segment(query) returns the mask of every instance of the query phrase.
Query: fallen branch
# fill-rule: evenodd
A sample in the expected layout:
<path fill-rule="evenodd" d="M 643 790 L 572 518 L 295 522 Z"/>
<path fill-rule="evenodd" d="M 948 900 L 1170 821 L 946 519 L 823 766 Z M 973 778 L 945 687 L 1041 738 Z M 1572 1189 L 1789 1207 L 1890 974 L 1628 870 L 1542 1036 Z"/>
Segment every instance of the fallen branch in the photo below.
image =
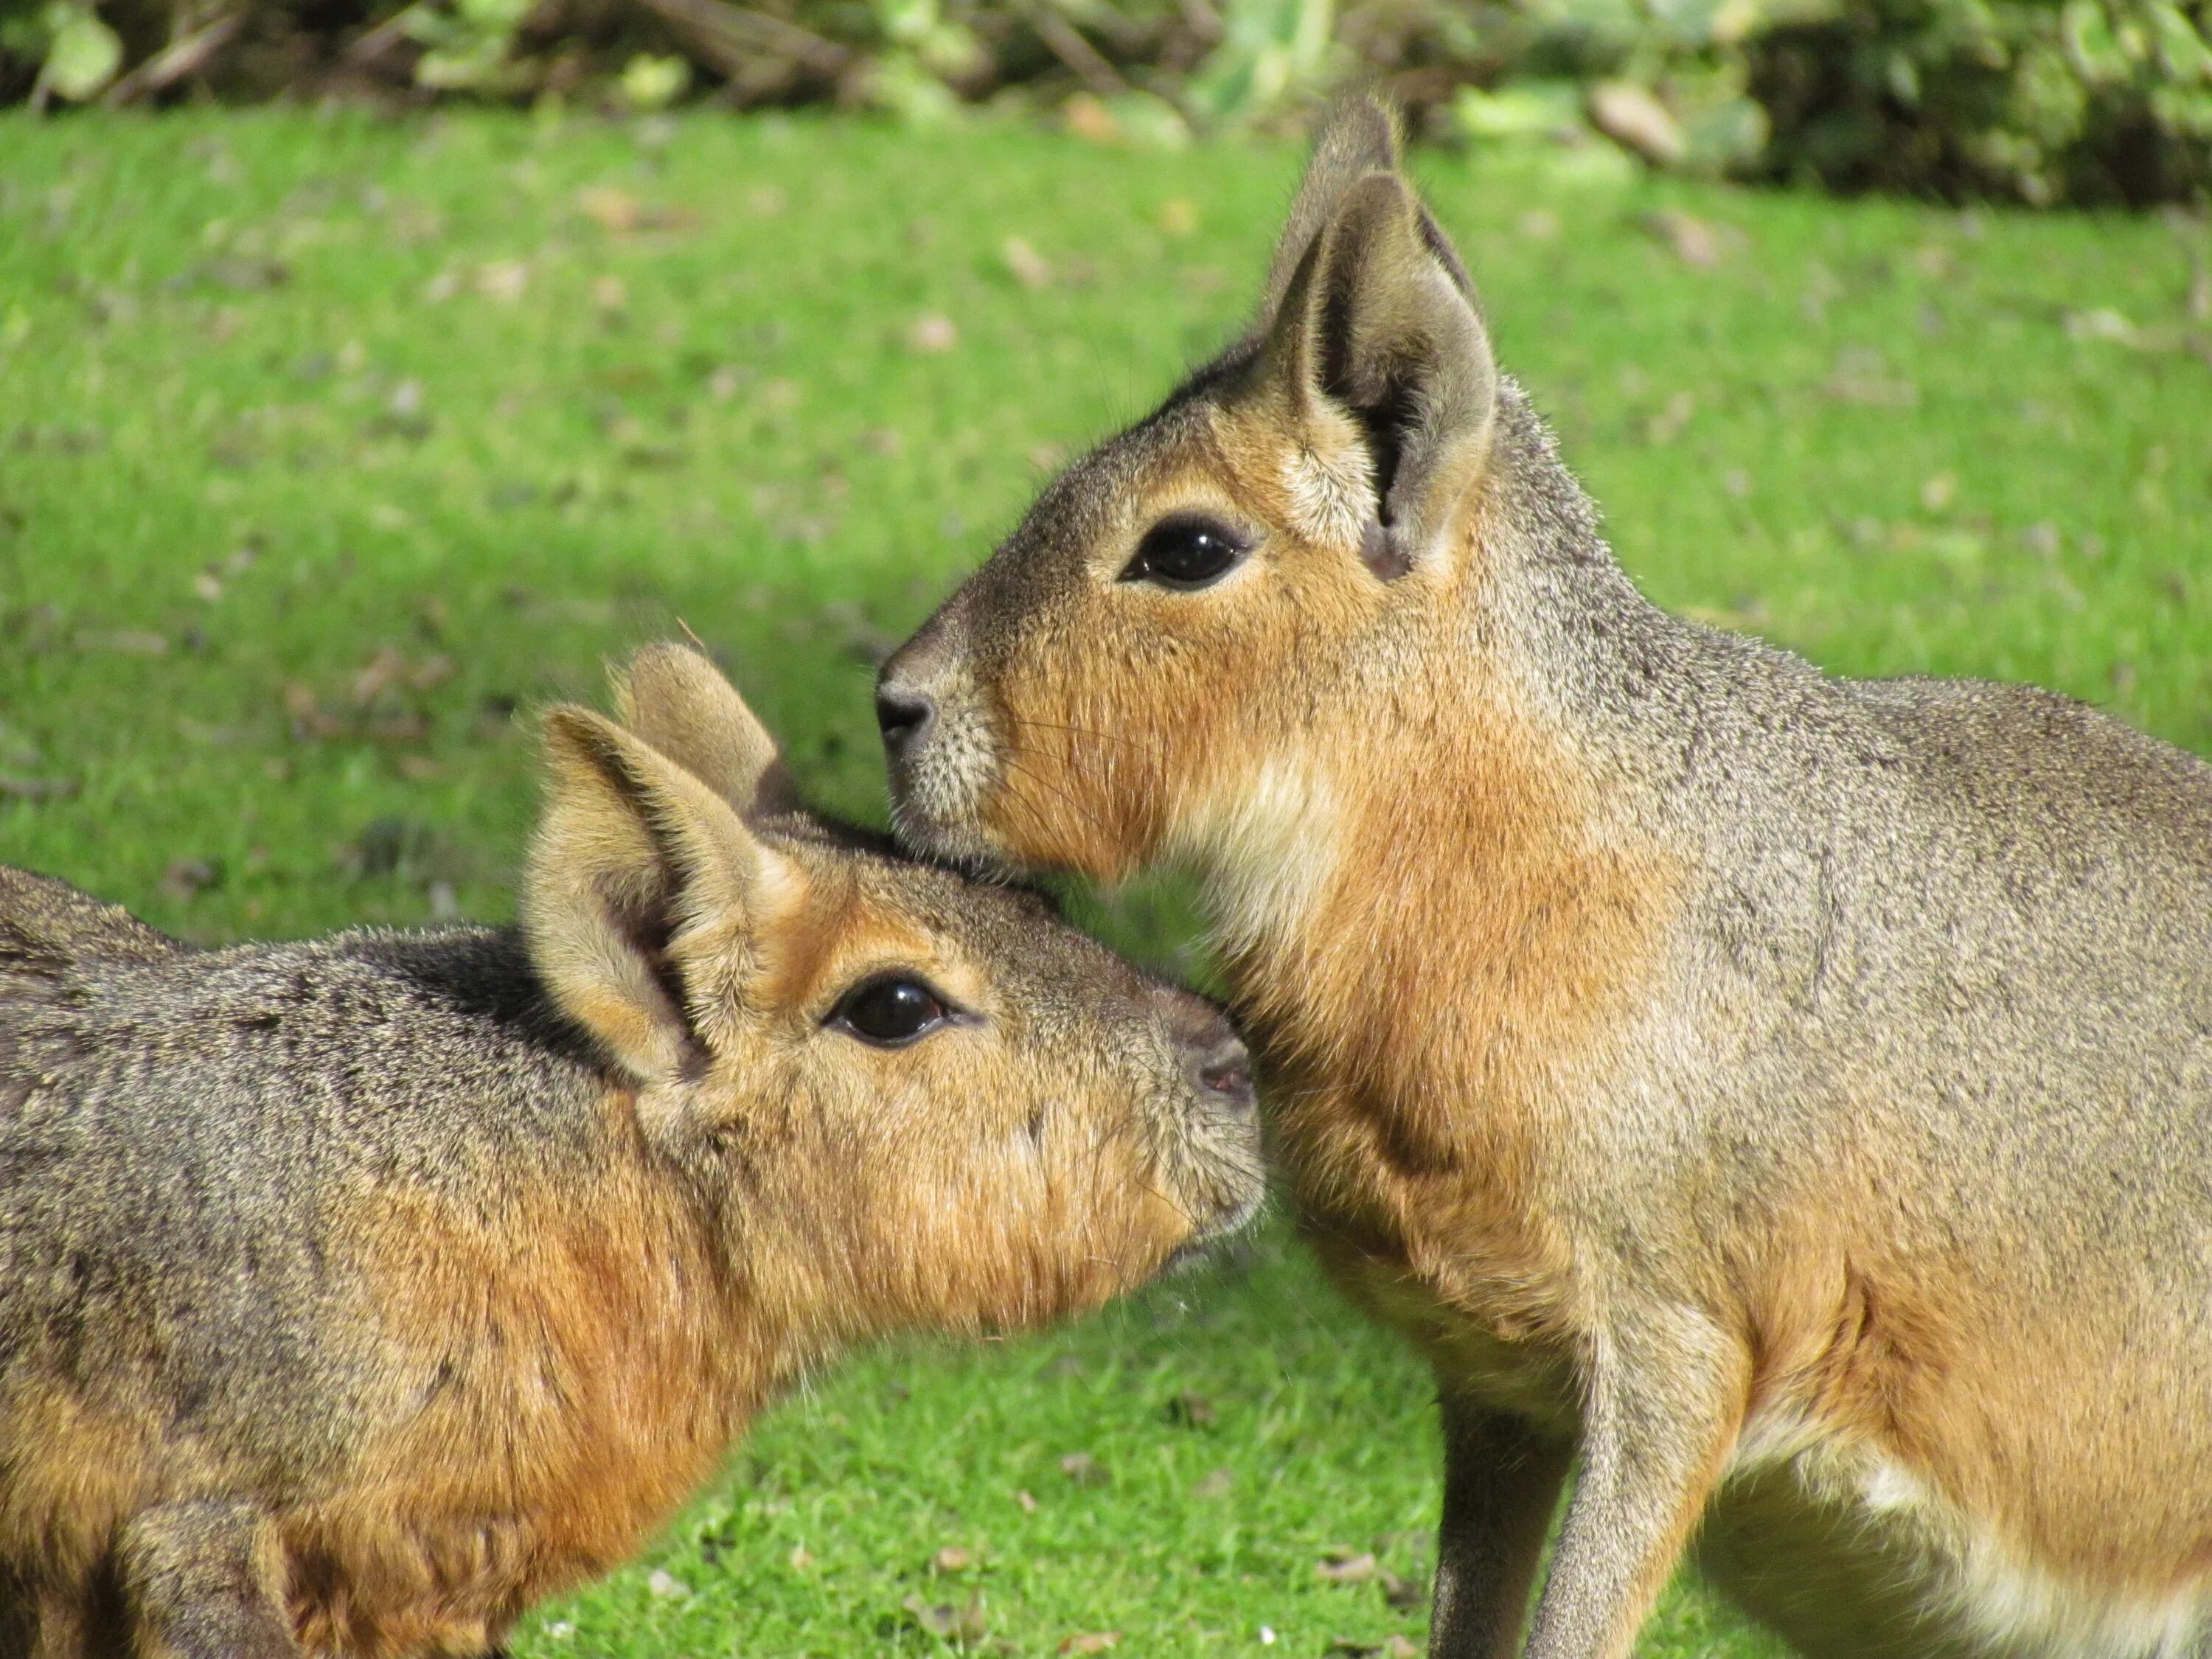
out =
<path fill-rule="evenodd" d="M 390 48 L 410 37 L 410 27 L 415 14 L 422 9 L 419 0 L 418 3 L 410 5 L 357 37 L 346 49 L 345 58 L 356 64 L 371 62 Z"/>
<path fill-rule="evenodd" d="M 158 93 L 199 72 L 215 55 L 235 36 L 246 20 L 243 10 L 226 13 L 198 29 L 173 41 L 115 82 L 102 97 L 102 106 L 112 108 L 125 106 L 142 97 Z"/>
<path fill-rule="evenodd" d="M 1080 80 L 1087 90 L 1102 98 L 1119 96 L 1129 91 L 1127 83 L 1113 67 L 1051 4 L 1051 0 L 1042 0 L 1028 9 L 1027 21 L 1042 42 Z"/>
<path fill-rule="evenodd" d="M 757 74 L 763 56 L 795 61 L 817 75 L 835 78 L 854 62 L 854 52 L 786 20 L 718 0 L 640 0 L 640 3 L 666 23 L 711 67 L 732 80 Z"/>

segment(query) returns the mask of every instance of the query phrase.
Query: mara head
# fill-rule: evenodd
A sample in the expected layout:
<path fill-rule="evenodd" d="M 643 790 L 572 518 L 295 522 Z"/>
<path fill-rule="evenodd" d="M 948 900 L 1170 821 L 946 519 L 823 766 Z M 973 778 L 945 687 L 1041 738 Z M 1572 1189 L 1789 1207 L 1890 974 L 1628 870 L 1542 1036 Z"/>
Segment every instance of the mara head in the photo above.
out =
<path fill-rule="evenodd" d="M 1295 867 L 1347 781 L 1331 771 L 1333 754 L 1356 760 L 1378 711 L 1410 731 L 1439 700 L 1431 640 L 1467 612 L 1462 597 L 1479 586 L 1488 466 L 1500 425 L 1500 384 L 1465 270 L 1400 172 L 1395 125 L 1376 103 L 1358 100 L 1340 110 L 1324 133 L 1291 211 L 1252 331 L 1145 419 L 1079 462 L 1049 487 L 996 554 L 883 669 L 878 698 L 902 834 L 940 855 L 1115 878 L 1158 858 L 1206 863 L 1232 845 L 1240 860 Z"/>
<path fill-rule="evenodd" d="M 641 652 L 618 678 L 619 723 L 567 706 L 545 717 L 550 796 L 532 851 L 521 911 L 531 957 L 552 1001 L 591 1038 L 629 1098 L 647 1148 L 695 1173 L 738 1258 L 792 1323 L 829 1340 L 908 1325 L 967 1331 L 1016 1325 L 1091 1305 L 1140 1282 L 1197 1243 L 1248 1218 L 1260 1190 L 1251 1079 L 1242 1045 L 1210 1004 L 1148 977 L 1055 920 L 1042 898 L 912 861 L 801 811 L 767 733 L 717 670 L 696 652 L 667 645 Z"/>

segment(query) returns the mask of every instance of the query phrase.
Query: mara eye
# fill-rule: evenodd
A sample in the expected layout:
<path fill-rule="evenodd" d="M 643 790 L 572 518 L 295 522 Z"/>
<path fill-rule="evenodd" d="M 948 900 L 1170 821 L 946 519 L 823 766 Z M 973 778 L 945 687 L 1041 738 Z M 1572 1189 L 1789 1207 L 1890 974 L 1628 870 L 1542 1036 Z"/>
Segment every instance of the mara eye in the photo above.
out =
<path fill-rule="evenodd" d="M 1197 516 L 1175 516 L 1164 520 L 1148 531 L 1119 580 L 1146 581 L 1172 589 L 1190 590 L 1206 586 L 1223 576 L 1242 559 L 1249 549 L 1243 537 L 1218 521 Z"/>
<path fill-rule="evenodd" d="M 844 994 L 827 1022 L 867 1042 L 881 1047 L 900 1047 L 916 1041 L 948 1018 L 948 1011 L 943 1000 L 923 981 L 909 975 L 886 973 L 865 981 Z"/>

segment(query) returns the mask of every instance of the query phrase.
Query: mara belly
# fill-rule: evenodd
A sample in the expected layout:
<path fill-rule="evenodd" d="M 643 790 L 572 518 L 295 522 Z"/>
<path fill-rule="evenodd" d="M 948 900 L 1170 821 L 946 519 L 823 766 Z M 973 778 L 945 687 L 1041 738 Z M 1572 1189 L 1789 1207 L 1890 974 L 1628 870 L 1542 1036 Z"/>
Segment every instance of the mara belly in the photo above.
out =
<path fill-rule="evenodd" d="M 2203 1659 L 2212 1655 L 2212 1575 L 2159 1587 L 2101 1583 L 2038 1562 L 1938 1492 L 1905 1466 L 1870 1446 L 1808 1433 L 1802 1424 L 1770 1421 L 1749 1426 L 1723 1487 L 1709 1510 L 1695 1549 L 1698 1565 L 1717 1586 L 1811 1659 Z M 2136 1501 L 2156 1505 L 2167 1495 L 2148 1489 Z"/>

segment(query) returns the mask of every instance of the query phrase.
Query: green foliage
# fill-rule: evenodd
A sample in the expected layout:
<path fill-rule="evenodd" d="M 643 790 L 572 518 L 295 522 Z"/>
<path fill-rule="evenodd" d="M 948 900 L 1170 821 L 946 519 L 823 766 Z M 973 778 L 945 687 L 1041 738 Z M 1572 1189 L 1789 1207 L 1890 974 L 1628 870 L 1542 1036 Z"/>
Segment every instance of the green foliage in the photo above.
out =
<path fill-rule="evenodd" d="M 2202 200 L 2212 188 L 2212 0 L 0 0 L 0 96 L 80 101 L 106 88 L 125 61 L 140 64 L 221 19 L 220 50 L 185 55 L 114 95 L 154 95 L 197 84 L 237 97 L 324 82 L 506 100 L 586 93 L 613 110 L 653 110 L 696 90 L 738 105 L 823 100 L 881 110 L 912 125 L 943 125 L 979 102 L 1020 111 L 1059 110 L 1085 135 L 1151 147 L 1180 145 L 1194 131 L 1287 127 L 1339 87 L 1377 82 L 1409 106 L 1419 134 L 1486 147 L 1616 149 L 1664 171 L 2048 204 Z"/>
<path fill-rule="evenodd" d="M 0 66 L 9 59 L 37 66 L 28 94 L 34 104 L 43 105 L 48 96 L 80 103 L 96 96 L 114 79 L 123 59 L 123 45 L 116 33 L 87 0 L 0 0 Z"/>
<path fill-rule="evenodd" d="M 2197 0 L 2065 0 L 2064 5 L 2007 0 L 1877 0 L 1760 38 L 1751 57 L 1754 88 L 1774 116 L 1776 137 L 1763 164 L 1779 176 L 1802 174 L 1847 187 L 1918 188 L 2010 194 L 2029 203 L 2202 199 L 2212 182 L 2212 6 Z"/>
<path fill-rule="evenodd" d="M 1188 82 L 1185 93 L 1192 108 L 1217 125 L 1248 123 L 1282 107 L 1289 100 L 1320 88 L 1330 62 L 1334 14 L 1334 0 L 1229 0 L 1219 43 Z"/>
<path fill-rule="evenodd" d="M 416 0 L 398 19 L 406 36 L 422 49 L 413 70 L 416 83 L 432 90 L 495 92 L 516 87 L 518 67 L 510 61 L 514 40 L 532 0 Z"/>
<path fill-rule="evenodd" d="M 2200 199 L 2212 183 L 2212 55 L 2204 35 L 2212 7 L 2171 0 L 1523 0 L 1492 8 L 1470 31 L 1490 59 L 1481 81 L 1502 96 L 1524 87 L 1544 88 L 1547 116 L 1515 122 L 1505 106 L 1462 95 L 1455 107 L 1462 131 L 1477 143 L 1589 142 L 1601 133 L 1657 165 L 1698 172 L 1963 196 L 1993 193 L 2033 203 Z M 1579 88 L 1581 109 L 1565 112 L 1561 90 Z"/>

